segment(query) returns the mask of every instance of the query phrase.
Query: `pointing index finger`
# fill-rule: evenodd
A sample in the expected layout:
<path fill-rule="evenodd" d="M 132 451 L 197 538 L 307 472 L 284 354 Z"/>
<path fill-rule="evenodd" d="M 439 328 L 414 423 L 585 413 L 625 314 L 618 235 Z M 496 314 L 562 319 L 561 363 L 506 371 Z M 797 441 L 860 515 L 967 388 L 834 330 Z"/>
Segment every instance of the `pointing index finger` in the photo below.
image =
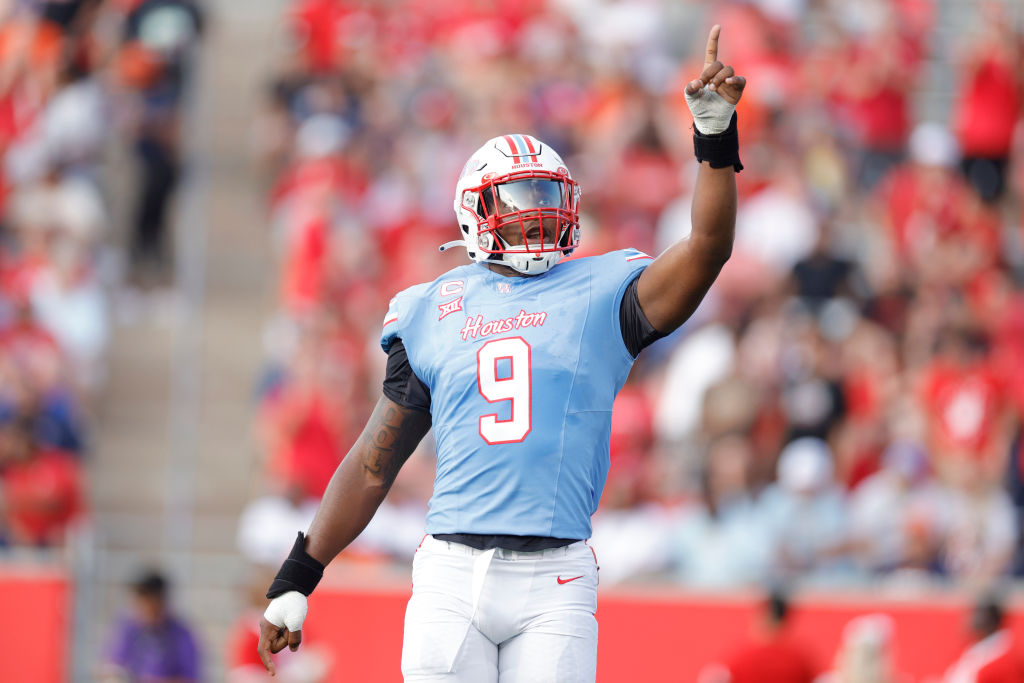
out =
<path fill-rule="evenodd" d="M 718 43 L 721 30 L 721 26 L 716 24 L 711 28 L 707 42 L 705 60 L 705 65 L 711 64 L 717 61 Z"/>

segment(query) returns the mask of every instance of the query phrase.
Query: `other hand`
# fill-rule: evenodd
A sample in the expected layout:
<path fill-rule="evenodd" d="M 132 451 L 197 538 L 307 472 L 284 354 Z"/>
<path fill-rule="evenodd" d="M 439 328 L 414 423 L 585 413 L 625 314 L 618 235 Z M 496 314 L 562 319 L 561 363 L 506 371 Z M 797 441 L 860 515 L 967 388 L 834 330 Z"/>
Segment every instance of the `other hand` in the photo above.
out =
<path fill-rule="evenodd" d="M 258 647 L 258 654 L 264 666 L 271 675 L 276 675 L 276 668 L 271 656 L 281 651 L 286 645 L 292 651 L 296 651 L 300 646 L 302 639 L 301 629 L 307 612 L 307 598 L 297 591 L 290 591 L 272 600 L 260 622 L 260 633 Z"/>

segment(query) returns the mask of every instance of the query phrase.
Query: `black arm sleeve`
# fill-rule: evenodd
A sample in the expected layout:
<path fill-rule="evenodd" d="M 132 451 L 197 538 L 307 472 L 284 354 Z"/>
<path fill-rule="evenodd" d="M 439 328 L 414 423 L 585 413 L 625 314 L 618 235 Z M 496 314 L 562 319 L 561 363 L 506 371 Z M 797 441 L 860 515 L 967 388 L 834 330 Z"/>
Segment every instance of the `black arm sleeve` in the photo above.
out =
<path fill-rule="evenodd" d="M 619 311 L 620 325 L 623 341 L 634 359 L 642 349 L 667 335 L 655 330 L 640 307 L 637 291 L 638 275 L 628 285 L 621 302 Z"/>
<path fill-rule="evenodd" d="M 430 413 L 431 399 L 429 390 L 414 373 L 409 363 L 407 353 L 401 339 L 394 339 L 390 346 L 386 370 L 386 376 L 383 383 L 383 394 L 392 401 L 407 408 L 422 412 Z"/>

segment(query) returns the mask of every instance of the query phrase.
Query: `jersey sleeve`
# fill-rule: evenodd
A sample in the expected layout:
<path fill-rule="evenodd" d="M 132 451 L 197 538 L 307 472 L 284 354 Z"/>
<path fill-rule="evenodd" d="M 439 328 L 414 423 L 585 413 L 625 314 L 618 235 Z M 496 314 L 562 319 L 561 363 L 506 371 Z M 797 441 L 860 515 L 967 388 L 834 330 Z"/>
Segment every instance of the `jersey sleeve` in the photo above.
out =
<path fill-rule="evenodd" d="M 640 306 L 637 290 L 640 272 L 636 272 L 629 283 L 620 304 L 619 319 L 623 341 L 630 353 L 635 358 L 640 351 L 655 341 L 666 336 L 654 328 Z"/>
<path fill-rule="evenodd" d="M 399 292 L 389 302 L 388 308 L 383 320 L 380 343 L 384 351 L 388 352 L 392 343 L 396 339 L 403 339 L 407 347 L 411 344 L 419 328 L 416 322 L 417 313 L 422 309 L 422 300 L 429 287 L 429 283 L 412 286 Z"/>
<path fill-rule="evenodd" d="M 400 314 L 400 295 L 397 295 L 390 300 L 389 305 L 382 324 L 382 330 L 380 343 L 382 348 L 386 353 L 390 352 L 391 346 L 395 339 L 402 339 L 402 327 L 405 322 L 405 316 Z"/>
<path fill-rule="evenodd" d="M 404 407 L 426 413 L 430 412 L 431 397 L 429 389 L 416 375 L 412 369 L 402 339 L 395 337 L 391 342 L 388 354 L 386 374 L 383 384 L 383 394 L 392 401 Z"/>
<path fill-rule="evenodd" d="M 623 344 L 622 349 L 631 359 L 635 358 L 641 349 L 658 338 L 641 310 L 635 295 L 636 288 L 635 283 L 641 273 L 654 259 L 644 252 L 631 248 L 612 252 L 599 257 L 601 261 L 594 270 L 594 284 L 596 292 L 606 307 L 606 314 L 611 316 L 613 326 L 620 336 Z"/>

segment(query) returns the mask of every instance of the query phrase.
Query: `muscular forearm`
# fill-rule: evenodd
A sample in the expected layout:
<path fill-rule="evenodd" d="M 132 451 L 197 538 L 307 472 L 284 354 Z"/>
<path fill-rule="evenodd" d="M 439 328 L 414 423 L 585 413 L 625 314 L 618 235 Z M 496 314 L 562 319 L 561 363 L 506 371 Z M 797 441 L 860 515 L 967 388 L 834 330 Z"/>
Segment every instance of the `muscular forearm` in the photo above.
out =
<path fill-rule="evenodd" d="M 731 254 L 734 238 L 737 207 L 736 175 L 732 168 L 713 169 L 705 162 L 700 164 L 691 211 L 692 230 L 690 238 L 696 248 L 700 249 L 703 257 L 714 270 L 712 281 Z"/>
<path fill-rule="evenodd" d="M 370 475 L 362 468 L 362 444 L 357 444 L 349 453 L 335 472 L 325 492 L 319 508 L 307 534 L 306 552 L 325 566 L 361 533 L 383 500 L 389 488 L 383 481 Z"/>
<path fill-rule="evenodd" d="M 638 283 L 638 297 L 645 315 L 656 330 L 666 334 L 672 332 L 690 317 L 704 297 L 731 253 L 737 207 L 735 173 L 732 168 L 714 169 L 705 161 L 700 166 L 691 212 L 693 225 L 690 237 L 674 244 L 654 261 L 643 273 Z"/>
<path fill-rule="evenodd" d="M 401 467 L 430 427 L 430 415 L 404 408 L 383 397 L 378 403 L 359 439 L 336 470 L 329 484 L 307 535 L 306 552 L 325 566 L 362 532 L 385 497 Z"/>

